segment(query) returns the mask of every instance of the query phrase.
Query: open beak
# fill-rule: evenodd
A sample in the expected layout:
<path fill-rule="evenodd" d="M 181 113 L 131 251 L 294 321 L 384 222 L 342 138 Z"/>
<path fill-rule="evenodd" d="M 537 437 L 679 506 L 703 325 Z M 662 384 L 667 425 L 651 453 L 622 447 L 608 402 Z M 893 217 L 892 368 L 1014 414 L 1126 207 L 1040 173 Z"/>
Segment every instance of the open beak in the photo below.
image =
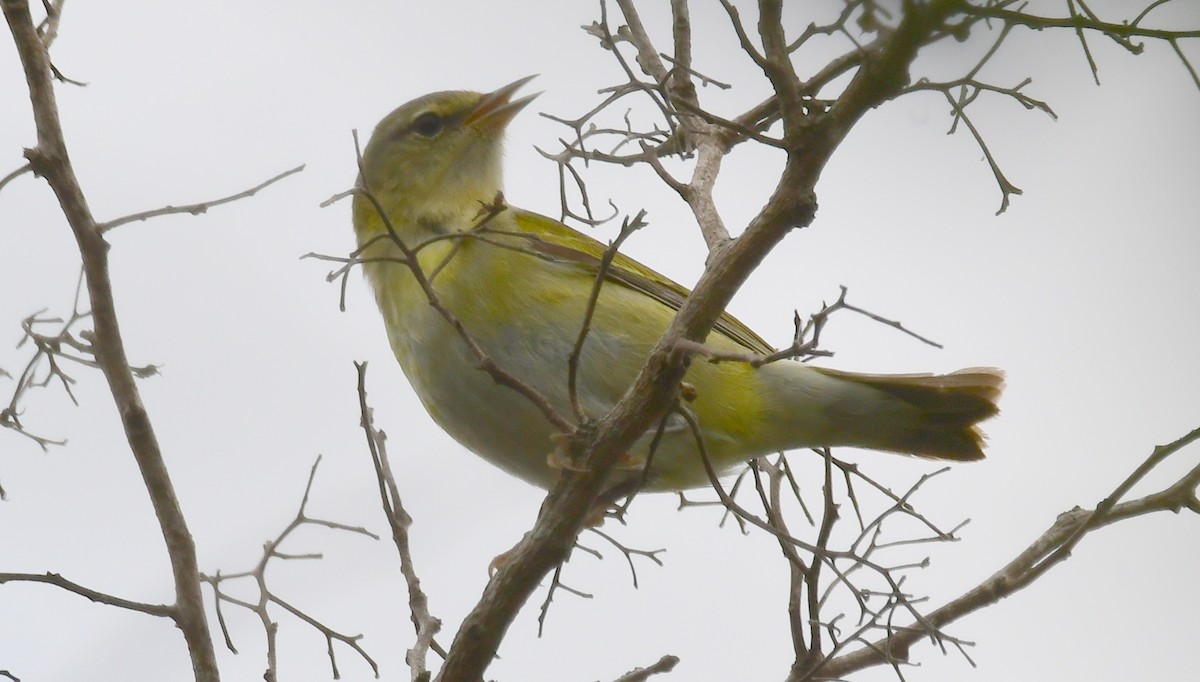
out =
<path fill-rule="evenodd" d="M 473 109 L 469 112 L 463 121 L 463 125 L 470 127 L 481 128 L 499 129 L 505 126 L 527 105 L 541 93 L 537 93 L 512 101 L 511 97 L 520 88 L 537 76 L 531 75 L 513 82 L 483 96 Z"/>

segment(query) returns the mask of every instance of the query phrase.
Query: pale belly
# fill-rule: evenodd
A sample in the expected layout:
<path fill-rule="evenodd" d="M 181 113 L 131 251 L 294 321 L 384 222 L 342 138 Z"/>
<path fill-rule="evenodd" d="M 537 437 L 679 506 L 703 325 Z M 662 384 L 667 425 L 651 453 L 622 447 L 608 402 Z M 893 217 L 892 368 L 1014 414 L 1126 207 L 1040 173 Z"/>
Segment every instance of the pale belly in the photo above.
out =
<path fill-rule="evenodd" d="M 459 443 L 505 471 L 539 487 L 548 488 L 556 481 L 561 469 L 551 463 L 559 432 L 536 406 L 514 389 L 497 384 L 491 375 L 479 368 L 479 361 L 456 330 L 424 297 L 405 273 L 406 283 L 392 282 L 388 290 L 401 296 L 381 296 L 380 305 L 388 319 L 389 340 L 404 372 L 432 418 Z M 460 318 L 470 336 L 501 369 L 531 387 L 568 421 L 574 421 L 568 389 L 568 363 L 587 298 L 542 300 L 519 288 L 505 296 L 509 311 L 501 323 L 482 317 L 494 311 L 472 291 L 460 291 L 441 281 L 442 302 Z M 589 333 L 580 361 L 577 389 L 579 402 L 588 418 L 602 418 L 632 383 L 653 342 L 669 322 L 671 311 L 663 310 L 657 319 L 624 319 L 620 325 L 610 320 Z M 678 415 L 668 418 L 646 476 L 646 489 L 677 489 L 708 484 L 695 440 Z M 611 488 L 642 478 L 643 471 L 635 465 L 650 456 L 651 431 L 641 438 L 623 459 L 627 466 L 615 472 Z M 719 429 L 705 429 L 706 446 L 718 460 L 719 470 L 744 459 L 736 453 L 738 441 Z M 629 294 L 614 288 L 596 315 L 612 317 L 613 311 L 625 309 L 618 297 Z"/>

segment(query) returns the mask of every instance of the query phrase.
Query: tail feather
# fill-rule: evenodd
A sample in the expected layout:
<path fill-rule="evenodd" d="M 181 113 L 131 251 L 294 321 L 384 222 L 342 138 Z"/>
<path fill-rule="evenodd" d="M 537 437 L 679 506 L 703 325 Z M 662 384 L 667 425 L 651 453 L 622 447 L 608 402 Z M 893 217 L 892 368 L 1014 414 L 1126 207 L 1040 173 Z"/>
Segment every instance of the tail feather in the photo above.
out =
<path fill-rule="evenodd" d="M 984 436 L 976 424 L 997 414 L 999 410 L 996 404 L 1004 385 L 1004 372 L 993 368 L 970 368 L 944 375 L 919 374 L 907 375 L 876 375 L 851 373 L 819 368 L 820 373 L 874 389 L 897 400 L 910 409 L 902 409 L 902 419 L 872 424 L 869 429 L 855 430 L 867 435 L 863 442 L 849 444 L 910 454 L 928 458 L 966 461 L 982 459 Z"/>

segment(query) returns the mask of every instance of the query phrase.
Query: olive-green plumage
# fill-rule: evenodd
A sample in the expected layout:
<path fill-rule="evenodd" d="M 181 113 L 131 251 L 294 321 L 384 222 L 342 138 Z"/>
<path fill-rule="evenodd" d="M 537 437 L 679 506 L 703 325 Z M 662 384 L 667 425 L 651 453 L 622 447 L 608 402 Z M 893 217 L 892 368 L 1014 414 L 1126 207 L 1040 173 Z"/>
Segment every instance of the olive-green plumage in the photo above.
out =
<path fill-rule="evenodd" d="M 555 450 L 554 428 L 528 400 L 482 372 L 456 330 L 428 301 L 388 232 L 388 225 L 408 247 L 417 249 L 421 270 L 430 277 L 440 303 L 460 319 L 468 334 L 500 368 L 534 388 L 563 415 L 569 415 L 568 364 L 605 246 L 550 218 L 506 206 L 477 229 L 481 209 L 501 191 L 502 130 L 533 97 L 510 100 L 525 79 L 490 93 L 444 92 L 427 95 L 400 107 L 380 122 L 364 152 L 360 191 L 354 198 L 354 227 L 394 353 L 418 396 L 436 422 L 460 443 L 514 475 L 547 488 L 558 475 L 548 456 Z M 783 360 L 756 369 L 742 362 L 696 362 L 684 380 L 696 390 L 690 408 L 698 418 L 709 455 L 720 472 L 758 455 L 791 448 L 848 445 L 954 460 L 982 459 L 981 436 L 974 424 L 995 414 L 1003 376 L 994 369 L 970 369 L 948 375 L 871 375 L 840 372 Z M 601 290 L 578 368 L 578 398 L 586 415 L 600 417 L 621 397 L 688 292 L 685 288 L 618 253 Z M 708 480 L 693 437 L 679 417 L 668 419 L 645 482 L 649 490 L 673 490 L 705 485 Z M 705 343 L 718 350 L 769 354 L 771 347 L 735 318 L 724 314 Z M 630 451 L 631 466 L 620 475 L 633 479 L 649 451 L 650 432 Z"/>

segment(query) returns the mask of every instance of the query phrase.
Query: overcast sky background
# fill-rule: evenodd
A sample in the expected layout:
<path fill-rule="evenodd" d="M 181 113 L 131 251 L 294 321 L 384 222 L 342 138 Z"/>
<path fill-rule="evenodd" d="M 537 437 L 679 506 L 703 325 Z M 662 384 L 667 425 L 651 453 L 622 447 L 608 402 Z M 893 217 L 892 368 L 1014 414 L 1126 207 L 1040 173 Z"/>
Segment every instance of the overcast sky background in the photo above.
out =
<path fill-rule="evenodd" d="M 369 392 L 410 514 L 416 563 L 447 642 L 486 582 L 486 565 L 532 524 L 543 494 L 472 457 L 431 424 L 392 358 L 378 314 L 360 276 L 351 277 L 344 314 L 326 264 L 298 258 L 309 251 L 343 255 L 353 247 L 348 203 L 317 207 L 355 179 L 352 128 L 364 135 L 393 107 L 431 90 L 493 88 L 534 72 L 543 95 L 509 129 L 506 194 L 512 204 L 557 216 L 557 172 L 533 148 L 553 149 L 566 130 L 536 112 L 575 116 L 594 106 L 596 90 L 622 78 L 611 57 L 577 27 L 599 17 L 596 3 L 153 2 L 68 3 L 53 57 L 62 72 L 89 85 L 57 89 L 68 145 L 92 209 L 100 219 L 237 192 L 302 162 L 308 169 L 256 197 L 197 216 L 173 216 L 122 227 L 111 235 L 115 295 L 131 360 L 162 365 L 162 376 L 140 382 L 207 573 L 245 570 L 294 515 L 312 462 L 324 455 L 309 507 L 311 514 L 387 534 L 358 420 L 353 361 L 369 361 Z M 819 186 L 820 213 L 812 227 L 789 236 L 738 295 L 730 309 L 776 345 L 789 341 L 793 309 L 808 313 L 846 284 L 852 300 L 946 344 L 941 352 L 862 319 L 839 319 L 824 340 L 838 354 L 824 364 L 859 371 L 944 371 L 991 364 L 1009 372 L 1002 415 L 988 424 L 990 458 L 931 480 L 915 502 L 946 528 L 970 517 L 961 542 L 919 550 L 934 563 L 905 584 L 938 606 L 992 574 L 1074 505 L 1094 506 L 1158 445 L 1199 426 L 1200 93 L 1168 47 L 1151 43 L 1138 59 L 1099 37 L 1091 41 L 1104 86 L 1097 88 L 1070 33 L 1021 31 L 981 76 L 1009 86 L 1031 75 L 1030 95 L 1050 101 L 1059 121 L 994 97 L 970 110 L 1010 179 L 1026 191 L 998 218 L 999 190 L 966 131 L 947 137 L 948 107 L 939 94 L 908 97 L 868 114 L 833 158 Z M 488 677 L 500 680 L 608 680 L 670 652 L 683 660 L 669 680 L 779 679 L 791 660 L 786 619 L 786 565 L 767 536 L 718 527 L 717 509 L 676 511 L 673 496 L 643 496 L 626 526 L 607 529 L 635 548 L 666 548 L 664 568 L 643 564 L 635 591 L 622 558 L 593 537 L 605 561 L 578 554 L 568 565 L 567 581 L 596 598 L 557 597 L 543 638 L 536 637 L 537 595 L 515 623 Z M 908 680 L 1183 680 L 1194 676 L 1200 519 L 1163 514 L 1107 528 L 1084 541 L 1068 562 L 1022 593 L 952 626 L 979 667 L 922 643 Z M 70 443 L 44 454 L 28 439 L 0 430 L 0 571 L 57 572 L 91 587 L 143 601 L 170 601 L 172 584 L 159 532 L 100 373 L 75 367 L 77 409 L 58 388 L 37 392 L 23 407 L 28 429 Z M 87 679 L 182 680 L 191 675 L 182 639 L 167 621 L 99 606 L 51 587 L 13 583 L 0 587 L 0 666 L 27 682 Z M 359 633 L 388 680 L 408 679 L 402 657 L 412 635 L 394 548 L 389 543 L 312 527 L 294 535 L 287 552 L 324 552 L 324 560 L 278 564 L 269 575 L 279 594 L 342 632 Z M 25 175 L 0 193 L 0 366 L 16 376 L 26 363 L 18 321 L 37 310 L 68 314 L 79 268 L 75 244 L 45 183 Z M 688 285 L 703 269 L 704 244 L 679 201 L 646 170 L 596 173 L 592 191 L 630 213 L 646 207 L 652 226 L 629 241 L 627 252 Z M 765 96 L 765 85 L 714 3 L 696 2 L 696 68 L 738 87 L 700 93 L 717 112 L 732 116 Z M 745 147 L 726 162 L 716 195 L 727 224 L 738 230 L 764 202 L 781 162 L 776 154 Z M 35 139 L 20 65 L 6 33 L 0 49 L 0 175 L 16 168 Z M 324 640 L 279 610 L 282 680 L 330 680 Z M 218 647 L 225 680 L 261 679 L 264 639 L 253 615 L 227 609 L 239 656 Z M 843 450 L 898 490 L 938 467 L 923 461 Z M 939 46 L 921 64 L 930 74 L 957 75 L 986 42 Z M 1147 493 L 1196 464 L 1195 446 L 1137 489 Z M 337 649 L 343 680 L 370 680 L 370 669 L 350 651 Z M 658 7 L 643 17 L 665 51 L 669 25 Z M 1182 2 L 1179 18 L 1194 28 L 1200 9 Z M 854 679 L 895 679 L 879 669 Z M 793 33 L 811 20 L 796 11 Z"/>

